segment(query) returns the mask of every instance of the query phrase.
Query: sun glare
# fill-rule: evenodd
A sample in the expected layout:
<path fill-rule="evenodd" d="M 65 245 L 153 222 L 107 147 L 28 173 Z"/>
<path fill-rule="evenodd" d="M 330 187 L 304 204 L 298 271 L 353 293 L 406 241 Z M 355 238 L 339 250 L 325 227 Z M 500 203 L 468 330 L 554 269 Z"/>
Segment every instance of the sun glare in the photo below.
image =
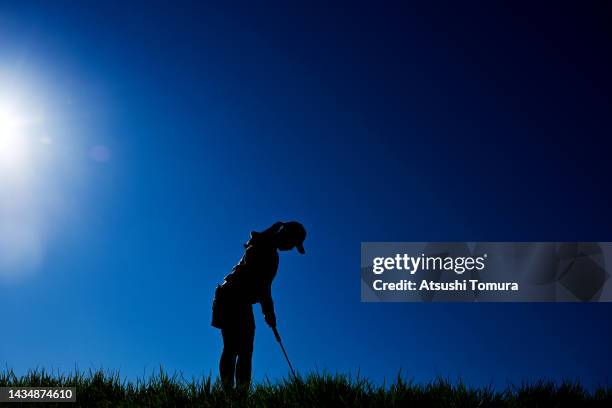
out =
<path fill-rule="evenodd" d="M 25 117 L 21 114 L 10 108 L 0 106 L 0 170 L 4 172 L 14 172 L 24 168 L 28 160 L 28 148 Z"/>
<path fill-rule="evenodd" d="M 66 153 L 69 149 L 61 150 L 64 145 L 57 143 L 57 136 L 62 123 L 54 105 L 49 104 L 48 88 L 34 77 L 30 78 L 10 72 L 2 70 L 0 65 L 0 285 L 16 283 L 38 270 L 43 261 L 49 233 L 57 219 L 64 214 L 61 205 L 67 183 L 72 175 L 67 172 L 71 163 Z"/>

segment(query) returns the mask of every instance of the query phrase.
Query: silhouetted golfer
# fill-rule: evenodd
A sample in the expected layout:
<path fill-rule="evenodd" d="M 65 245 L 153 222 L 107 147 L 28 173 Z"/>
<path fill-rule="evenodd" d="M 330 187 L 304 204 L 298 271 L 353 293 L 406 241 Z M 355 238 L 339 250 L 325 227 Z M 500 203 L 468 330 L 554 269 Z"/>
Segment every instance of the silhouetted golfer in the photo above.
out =
<path fill-rule="evenodd" d="M 233 387 L 235 375 L 237 386 L 249 387 L 251 378 L 251 365 L 255 328 L 252 305 L 259 302 L 267 324 L 271 327 L 276 327 L 276 317 L 271 292 L 272 282 L 277 272 L 279 260 L 277 250 L 286 251 L 296 248 L 300 253 L 305 254 L 303 243 L 306 237 L 306 231 L 302 224 L 294 222 L 278 222 L 262 232 L 251 232 L 250 240 L 245 244 L 246 251 L 240 261 L 224 279 L 223 283 L 217 287 L 213 304 L 212 326 L 221 329 L 224 346 L 219 367 L 221 379 L 225 387 Z"/>

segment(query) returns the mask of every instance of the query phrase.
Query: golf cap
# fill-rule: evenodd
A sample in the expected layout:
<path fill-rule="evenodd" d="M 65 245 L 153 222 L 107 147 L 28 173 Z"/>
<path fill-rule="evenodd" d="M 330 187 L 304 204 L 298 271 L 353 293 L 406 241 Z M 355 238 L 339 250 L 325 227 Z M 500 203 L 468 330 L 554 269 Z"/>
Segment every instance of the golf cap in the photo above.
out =
<path fill-rule="evenodd" d="M 305 254 L 305 250 L 303 244 L 306 237 L 306 231 L 304 227 L 301 223 L 294 221 L 284 222 L 282 227 L 288 234 L 295 243 L 295 245 L 299 253 Z"/>

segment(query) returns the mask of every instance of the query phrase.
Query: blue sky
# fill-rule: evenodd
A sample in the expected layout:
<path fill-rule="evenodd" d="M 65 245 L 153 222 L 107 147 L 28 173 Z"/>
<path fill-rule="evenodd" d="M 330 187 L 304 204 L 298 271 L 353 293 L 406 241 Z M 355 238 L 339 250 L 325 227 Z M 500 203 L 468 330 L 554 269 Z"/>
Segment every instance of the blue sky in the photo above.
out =
<path fill-rule="evenodd" d="M 21 372 L 38 366 L 67 371 L 74 367 L 118 369 L 131 378 L 163 366 L 189 375 L 216 374 L 222 338 L 209 324 L 213 288 L 238 260 L 250 231 L 262 229 L 279 220 L 299 220 L 307 226 L 306 256 L 284 252 L 273 288 L 280 330 L 296 369 L 360 372 L 378 382 L 402 372 L 420 382 L 441 374 L 479 384 L 517 382 L 531 377 L 580 378 L 588 384 L 610 383 L 612 306 L 603 304 L 361 304 L 359 296 L 359 249 L 362 241 L 609 241 L 612 222 L 609 207 L 610 64 L 606 15 L 600 10 L 541 9 L 504 6 L 433 8 L 390 4 L 385 8 L 353 3 L 341 6 L 270 4 L 266 6 L 146 3 L 0 2 L 0 90 L 10 102 L 17 100 L 22 117 L 37 117 L 26 131 L 32 145 L 18 175 L 2 178 L 0 222 L 11 227 L 0 231 L 14 245 L 4 248 L 0 285 L 5 334 L 0 345 L 0 362 Z M 256 313 L 255 378 L 284 376 L 288 368 L 260 313 Z"/>

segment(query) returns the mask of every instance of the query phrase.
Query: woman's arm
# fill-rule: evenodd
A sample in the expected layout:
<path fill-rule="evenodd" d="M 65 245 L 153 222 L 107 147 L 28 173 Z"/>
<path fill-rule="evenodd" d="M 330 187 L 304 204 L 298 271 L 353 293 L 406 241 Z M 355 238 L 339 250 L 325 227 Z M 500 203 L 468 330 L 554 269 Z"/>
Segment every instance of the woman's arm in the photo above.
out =
<path fill-rule="evenodd" d="M 274 306 L 271 294 L 271 281 L 266 286 L 263 291 L 260 301 L 261 308 L 265 318 L 266 323 L 271 327 L 276 327 L 276 318 L 275 313 Z"/>

